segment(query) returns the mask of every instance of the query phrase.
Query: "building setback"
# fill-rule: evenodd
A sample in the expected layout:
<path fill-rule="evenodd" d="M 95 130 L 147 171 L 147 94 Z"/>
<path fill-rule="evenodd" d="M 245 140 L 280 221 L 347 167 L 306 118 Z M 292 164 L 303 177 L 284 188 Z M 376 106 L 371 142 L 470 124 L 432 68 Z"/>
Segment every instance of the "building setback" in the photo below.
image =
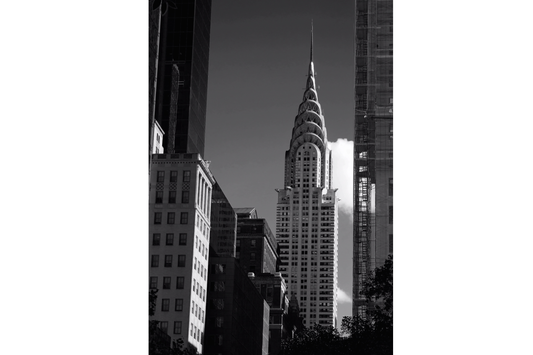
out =
<path fill-rule="evenodd" d="M 300 314 L 304 319 L 304 326 L 310 326 L 314 323 L 337 326 L 338 241 L 338 215 L 336 189 L 331 189 L 331 152 L 328 146 L 326 127 L 316 89 L 313 59 L 313 42 L 311 36 L 311 53 L 306 88 L 294 122 L 290 146 L 285 155 L 285 176 L 283 189 L 278 189 L 278 199 L 276 215 L 276 238 L 280 247 L 281 266 L 280 270 L 287 283 L 289 294 L 296 296 L 300 307 Z"/>
<path fill-rule="evenodd" d="M 150 257 L 149 288 L 158 290 L 155 314 L 149 319 L 159 321 L 160 328 L 174 340 L 182 339 L 186 345 L 193 345 L 201 354 L 204 341 L 209 249 L 211 202 L 211 192 L 214 179 L 205 163 L 199 154 L 160 154 L 152 156 L 152 171 L 150 179 L 149 210 Z"/>
<path fill-rule="evenodd" d="M 237 222 L 237 240 L 236 257 L 245 272 L 264 273 L 274 273 L 278 271 L 278 263 L 279 257 L 277 249 L 277 243 L 274 236 L 269 227 L 266 219 L 258 218 L 255 208 L 235 208 L 238 217 Z"/>
<path fill-rule="evenodd" d="M 353 315 L 364 315 L 366 311 L 366 300 L 360 294 L 365 280 L 374 269 L 383 265 L 388 255 L 392 254 L 393 238 L 393 73 L 393 0 L 355 0 L 355 90 L 354 199 L 353 292 Z"/>

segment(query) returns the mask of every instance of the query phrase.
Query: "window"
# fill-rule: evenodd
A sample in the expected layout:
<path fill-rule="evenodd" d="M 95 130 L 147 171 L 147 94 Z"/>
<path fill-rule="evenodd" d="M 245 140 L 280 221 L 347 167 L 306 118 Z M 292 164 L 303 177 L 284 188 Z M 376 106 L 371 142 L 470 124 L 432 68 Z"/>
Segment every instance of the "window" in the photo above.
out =
<path fill-rule="evenodd" d="M 393 234 L 389 234 L 389 253 L 393 253 Z"/>
<path fill-rule="evenodd" d="M 162 212 L 155 212 L 154 215 L 154 224 L 161 224 L 162 216 Z"/>
<path fill-rule="evenodd" d="M 180 223 L 181 224 L 188 224 L 188 212 L 181 212 Z"/>
<path fill-rule="evenodd" d="M 158 267 L 159 265 L 159 255 L 152 255 L 151 260 L 151 267 Z"/>
<path fill-rule="evenodd" d="M 163 200 L 163 191 L 156 191 L 155 203 L 157 204 L 161 204 Z"/>
<path fill-rule="evenodd" d="M 158 171 L 157 174 L 157 182 L 164 182 L 164 180 L 165 172 L 163 171 Z"/>
<path fill-rule="evenodd" d="M 169 305 L 170 299 L 162 299 L 161 310 L 161 311 L 166 312 L 170 311 L 169 310 Z"/>
<path fill-rule="evenodd" d="M 389 196 L 393 196 L 393 178 L 389 178 Z"/>
<path fill-rule="evenodd" d="M 153 234 L 152 245 L 155 246 L 161 245 L 160 244 L 160 237 L 161 237 L 160 233 L 155 233 Z"/>
<path fill-rule="evenodd" d="M 178 255 L 178 267 L 185 267 L 186 256 L 184 255 Z"/>
<path fill-rule="evenodd" d="M 175 302 L 175 311 L 183 311 L 183 299 L 176 299 Z"/>
<path fill-rule="evenodd" d="M 180 321 L 175 321 L 174 324 L 174 334 L 181 334 L 182 330 L 182 322 Z"/>
<path fill-rule="evenodd" d="M 167 267 L 172 267 L 172 255 L 165 255 L 165 259 L 164 266 Z"/>
<path fill-rule="evenodd" d="M 256 245 L 256 240 L 254 239 L 253 239 L 250 241 L 250 245 L 253 249 Z"/>
<path fill-rule="evenodd" d="M 170 289 L 171 285 L 171 277 L 163 277 L 163 289 Z"/>
<path fill-rule="evenodd" d="M 175 222 L 175 212 L 168 212 L 167 217 L 167 224 L 174 224 Z"/>
<path fill-rule="evenodd" d="M 184 277 L 177 277 L 177 284 L 176 282 L 177 287 L 175 288 L 180 289 L 184 289 Z"/>
<path fill-rule="evenodd" d="M 169 191 L 169 194 L 168 203 L 176 203 L 176 191 Z"/>
<path fill-rule="evenodd" d="M 389 206 L 389 224 L 393 224 L 393 206 Z"/>
<path fill-rule="evenodd" d="M 157 289 L 158 278 L 156 277 L 150 277 L 150 289 Z"/>
<path fill-rule="evenodd" d="M 191 171 L 189 170 L 187 170 L 183 172 L 183 182 L 190 182 Z"/>
<path fill-rule="evenodd" d="M 176 171 L 170 171 L 170 182 L 177 182 L 178 174 L 178 172 Z"/>
<path fill-rule="evenodd" d="M 170 245 L 169 246 L 173 245 L 174 235 L 173 233 L 167 233 L 166 236 L 166 245 Z"/>
<path fill-rule="evenodd" d="M 179 245 L 186 245 L 187 243 L 187 234 L 185 233 L 180 233 L 179 238 Z"/>
<path fill-rule="evenodd" d="M 168 327 L 168 322 L 166 321 L 163 321 L 159 322 L 159 328 L 165 333 L 167 333 Z"/>
<path fill-rule="evenodd" d="M 214 273 L 217 274 L 224 274 L 224 270 L 226 265 L 224 264 L 215 264 L 214 267 Z"/>
<path fill-rule="evenodd" d="M 182 203 L 189 203 L 189 191 L 182 191 Z"/>
<path fill-rule="evenodd" d="M 250 253 L 250 261 L 255 261 L 256 255 L 255 253 Z"/>

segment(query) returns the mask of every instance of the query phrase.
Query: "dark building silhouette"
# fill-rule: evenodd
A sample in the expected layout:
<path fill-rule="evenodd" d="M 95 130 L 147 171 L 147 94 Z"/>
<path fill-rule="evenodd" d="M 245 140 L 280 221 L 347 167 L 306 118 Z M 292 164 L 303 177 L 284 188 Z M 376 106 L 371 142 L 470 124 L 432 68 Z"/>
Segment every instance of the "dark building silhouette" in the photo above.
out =
<path fill-rule="evenodd" d="M 270 229 L 266 220 L 258 217 L 255 208 L 236 208 L 237 217 L 237 238 L 236 257 L 245 272 L 264 273 L 274 273 L 278 271 L 278 265 L 279 255 L 277 249 L 277 244 L 274 235 Z"/>
<path fill-rule="evenodd" d="M 150 97 L 150 129 L 154 119 L 160 124 L 167 137 L 165 151 L 169 153 L 199 153 L 204 157 L 209 51 L 211 11 L 211 0 L 151 0 L 150 5 L 149 63 Z"/>
<path fill-rule="evenodd" d="M 218 257 L 212 249 L 209 264 L 208 306 L 206 317 L 206 327 L 204 351 L 203 355 L 267 355 L 269 339 L 269 315 L 270 307 L 257 290 L 246 274 L 238 264 L 234 257 Z"/>
<path fill-rule="evenodd" d="M 354 148 L 354 194 L 353 301 L 353 315 L 364 315 L 366 301 L 360 294 L 362 286 L 370 272 L 384 263 L 388 255 L 392 253 L 393 233 L 393 148 L 392 140 L 393 134 L 393 0 L 355 0 L 355 141 Z"/>
<path fill-rule="evenodd" d="M 284 280 L 279 272 L 274 274 L 268 273 L 257 274 L 249 273 L 248 276 L 269 306 L 270 307 L 269 320 L 269 355 L 278 355 L 281 349 L 281 345 L 282 341 L 292 336 L 292 328 L 288 318 L 289 308 L 289 302 L 287 288 Z"/>
<path fill-rule="evenodd" d="M 210 245 L 216 253 L 217 255 L 222 257 L 227 256 L 235 257 L 236 241 L 237 215 L 217 182 L 216 181 L 212 188 L 211 207 L 211 216 Z"/>

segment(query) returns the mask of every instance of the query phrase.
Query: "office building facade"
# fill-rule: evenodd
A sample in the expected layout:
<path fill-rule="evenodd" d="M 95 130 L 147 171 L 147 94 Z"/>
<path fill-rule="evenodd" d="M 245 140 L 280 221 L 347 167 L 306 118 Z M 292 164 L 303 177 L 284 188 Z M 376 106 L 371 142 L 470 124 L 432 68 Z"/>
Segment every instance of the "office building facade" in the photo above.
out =
<path fill-rule="evenodd" d="M 313 58 L 313 42 L 311 38 L 311 53 L 306 88 L 294 122 L 290 146 L 285 155 L 285 176 L 283 189 L 278 189 L 278 198 L 276 216 L 276 236 L 280 249 L 281 266 L 280 270 L 287 283 L 289 295 L 297 298 L 305 326 L 310 326 L 314 323 L 337 326 L 338 242 L 338 211 L 336 189 L 331 189 L 331 152 L 328 146 L 326 126 L 317 94 Z"/>
<path fill-rule="evenodd" d="M 155 1 L 150 1 L 150 40 L 149 49 L 150 57 L 149 61 L 150 65 L 150 128 L 153 124 L 153 119 L 158 122 L 167 135 L 165 149 L 166 153 L 199 153 L 204 157 L 208 74 L 211 12 L 211 0 L 181 0 L 177 2 Z"/>
<path fill-rule="evenodd" d="M 149 224 L 150 243 L 149 248 L 150 259 L 149 278 L 149 286 L 151 290 L 158 290 L 155 313 L 150 319 L 159 321 L 160 328 L 174 340 L 182 339 L 187 346 L 192 345 L 201 353 L 204 341 L 210 231 L 211 191 L 215 180 L 199 154 L 160 154 L 152 156 L 152 171 L 150 179 L 149 210 L 150 217 Z"/>
<path fill-rule="evenodd" d="M 358 314 L 364 316 L 366 311 L 366 300 L 360 294 L 365 281 L 374 268 L 381 266 L 392 252 L 393 240 L 393 63 L 393 0 L 355 0 L 355 98 L 354 167 L 354 219 L 353 270 L 353 315 Z"/>

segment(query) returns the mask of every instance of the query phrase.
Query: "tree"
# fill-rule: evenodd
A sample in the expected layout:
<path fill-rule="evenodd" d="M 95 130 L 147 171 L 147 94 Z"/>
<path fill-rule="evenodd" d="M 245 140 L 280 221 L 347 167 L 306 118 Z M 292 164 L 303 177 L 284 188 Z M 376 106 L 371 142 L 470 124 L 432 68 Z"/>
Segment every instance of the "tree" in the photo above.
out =
<path fill-rule="evenodd" d="M 365 297 L 367 301 L 367 310 L 365 318 L 359 315 L 352 317 L 344 317 L 341 328 L 343 332 L 349 336 L 351 340 L 352 347 L 358 354 L 367 355 L 392 354 L 393 348 L 393 259 L 390 255 L 382 267 L 376 268 L 372 274 L 366 281 L 361 292 Z"/>
<path fill-rule="evenodd" d="M 343 339 L 337 329 L 331 326 L 322 326 L 318 324 L 314 324 L 312 327 L 303 329 L 299 332 L 297 332 L 294 338 L 287 340 L 282 343 L 282 350 L 279 355 L 335 355 L 350 354 L 347 344 Z"/>

